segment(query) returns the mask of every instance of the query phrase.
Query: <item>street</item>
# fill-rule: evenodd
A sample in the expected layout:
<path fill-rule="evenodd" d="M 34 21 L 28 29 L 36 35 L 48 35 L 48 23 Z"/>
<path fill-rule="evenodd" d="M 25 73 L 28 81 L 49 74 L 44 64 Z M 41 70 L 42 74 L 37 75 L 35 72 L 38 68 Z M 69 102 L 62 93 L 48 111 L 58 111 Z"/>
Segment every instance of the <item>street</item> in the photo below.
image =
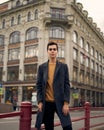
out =
<path fill-rule="evenodd" d="M 19 130 L 19 117 L 12 117 L 14 118 L 10 118 L 0 119 L 0 130 Z M 84 121 L 83 120 L 81 121 L 74 122 L 72 123 L 73 127 L 73 130 L 77 130 L 83 127 L 84 125 Z M 80 117 L 81 117 L 85 114 L 84 113 L 83 111 L 77 112 L 79 111 L 75 111 L 70 113 L 71 114 L 71 118 L 74 119 Z M 100 119 L 100 120 L 96 118 L 95 119 L 91 119 L 91 125 L 97 123 L 99 123 L 104 122 L 104 117 L 103 117 L 101 118 Z M 94 115 L 104 114 L 104 111 L 97 111 L 99 112 L 92 111 L 91 114 L 91 116 Z M 32 119 L 31 126 L 33 129 L 35 122 L 35 115 L 32 115 Z M 62 129 L 60 125 L 59 127 L 55 127 L 55 130 L 61 130 Z M 55 114 L 55 122 L 58 122 L 59 120 L 57 116 Z M 93 129 L 98 128 L 96 127 L 90 130 L 95 130 Z"/>

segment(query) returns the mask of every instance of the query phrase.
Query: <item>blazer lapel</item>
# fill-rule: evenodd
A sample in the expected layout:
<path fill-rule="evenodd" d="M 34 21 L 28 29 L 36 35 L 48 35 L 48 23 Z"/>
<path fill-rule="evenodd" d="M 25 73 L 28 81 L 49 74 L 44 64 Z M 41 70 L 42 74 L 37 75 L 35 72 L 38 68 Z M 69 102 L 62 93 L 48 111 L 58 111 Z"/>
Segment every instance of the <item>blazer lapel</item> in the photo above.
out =
<path fill-rule="evenodd" d="M 44 66 L 44 77 L 45 85 L 46 85 L 48 77 L 48 62 L 46 62 Z"/>
<path fill-rule="evenodd" d="M 61 64 L 60 65 L 60 61 L 59 63 L 57 60 L 56 65 L 54 76 L 54 80 L 56 76 Z"/>

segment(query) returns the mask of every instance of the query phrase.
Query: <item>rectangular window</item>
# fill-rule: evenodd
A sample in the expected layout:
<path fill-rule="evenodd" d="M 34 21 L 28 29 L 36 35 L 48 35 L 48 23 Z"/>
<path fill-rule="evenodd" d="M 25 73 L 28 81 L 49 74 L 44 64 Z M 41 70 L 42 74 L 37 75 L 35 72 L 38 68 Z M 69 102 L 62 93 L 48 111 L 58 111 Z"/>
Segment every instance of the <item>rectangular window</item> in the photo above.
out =
<path fill-rule="evenodd" d="M 38 56 L 38 45 L 34 46 L 31 46 L 25 47 L 25 58 L 30 58 L 31 57 Z"/>
<path fill-rule="evenodd" d="M 84 54 L 82 53 L 80 53 L 80 63 L 83 64 L 84 64 Z"/>
<path fill-rule="evenodd" d="M 87 72 L 85 80 L 86 80 L 86 84 L 89 85 L 90 83 L 90 73 Z"/>
<path fill-rule="evenodd" d="M 97 62 L 95 68 L 96 72 L 100 71 L 99 70 L 99 67 Z"/>
<path fill-rule="evenodd" d="M 91 60 L 91 69 L 95 70 L 94 69 L 94 62 L 95 61 Z"/>
<path fill-rule="evenodd" d="M 89 57 L 86 57 L 86 67 L 90 67 L 90 61 Z"/>
<path fill-rule="evenodd" d="M 17 81 L 19 77 L 19 66 L 11 66 L 13 67 L 8 67 L 8 69 L 7 73 L 8 71 L 7 76 L 8 74 L 7 79 L 9 81 Z"/>
<path fill-rule="evenodd" d="M 53 8 L 51 8 L 51 16 L 52 18 L 61 19 L 65 19 L 65 9 Z"/>
<path fill-rule="evenodd" d="M 95 83 L 94 76 L 94 75 L 91 75 L 91 86 L 94 86 L 94 81 Z"/>
<path fill-rule="evenodd" d="M 4 55 L 4 51 L 0 51 L 0 62 L 3 62 Z"/>
<path fill-rule="evenodd" d="M 30 65 L 25 65 L 24 70 L 24 80 L 35 80 L 36 79 L 37 69 L 37 64 L 34 64 Z"/>
<path fill-rule="evenodd" d="M 95 54 L 95 58 L 98 59 L 98 51 L 96 49 Z"/>
<path fill-rule="evenodd" d="M 83 83 L 84 83 L 84 70 L 81 70 L 80 73 L 80 82 Z"/>
<path fill-rule="evenodd" d="M 73 67 L 73 81 L 77 81 L 78 73 L 78 68 L 77 67 Z"/>
<path fill-rule="evenodd" d="M 20 48 L 16 48 L 18 49 L 9 49 L 8 54 L 8 60 L 19 60 L 20 58 Z"/>
<path fill-rule="evenodd" d="M 78 61 L 78 50 L 74 48 L 73 49 L 73 59 L 77 61 Z"/>
<path fill-rule="evenodd" d="M 58 57 L 60 58 L 64 58 L 65 56 L 65 46 L 63 45 L 59 45 L 58 48 Z"/>
<path fill-rule="evenodd" d="M 94 47 L 91 47 L 91 55 L 94 56 Z"/>

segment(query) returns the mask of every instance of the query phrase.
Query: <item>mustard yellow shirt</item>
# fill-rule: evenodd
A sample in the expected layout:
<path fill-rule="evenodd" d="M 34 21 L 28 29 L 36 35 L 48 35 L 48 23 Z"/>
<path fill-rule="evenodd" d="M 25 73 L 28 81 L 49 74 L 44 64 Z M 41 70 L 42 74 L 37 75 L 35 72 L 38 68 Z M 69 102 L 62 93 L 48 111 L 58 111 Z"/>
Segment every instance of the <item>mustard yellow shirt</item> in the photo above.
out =
<path fill-rule="evenodd" d="M 46 101 L 54 102 L 54 97 L 53 84 L 54 73 L 55 71 L 56 63 L 50 63 L 49 61 L 48 70 L 48 77 L 46 89 Z"/>

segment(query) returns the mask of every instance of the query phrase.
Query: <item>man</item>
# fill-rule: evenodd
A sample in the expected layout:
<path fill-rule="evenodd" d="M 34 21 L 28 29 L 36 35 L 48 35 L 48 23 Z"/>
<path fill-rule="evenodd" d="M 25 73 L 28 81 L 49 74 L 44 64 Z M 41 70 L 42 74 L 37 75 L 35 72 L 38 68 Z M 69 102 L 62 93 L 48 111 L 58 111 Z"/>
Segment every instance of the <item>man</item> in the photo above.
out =
<path fill-rule="evenodd" d="M 44 63 L 43 64 L 39 66 L 37 80 L 37 85 L 36 83 L 37 89 L 37 93 L 38 109 L 37 118 L 35 128 L 37 128 L 37 130 L 40 130 L 41 125 L 43 122 L 45 126 L 45 130 L 54 130 L 54 113 L 56 112 L 61 122 L 61 123 L 63 130 L 72 130 L 72 126 L 70 117 L 69 112 L 69 107 L 70 89 L 69 78 L 68 69 L 67 65 L 58 61 L 57 58 L 58 51 L 58 47 L 57 43 L 53 42 L 49 42 L 47 46 L 48 60 L 48 62 Z"/>

